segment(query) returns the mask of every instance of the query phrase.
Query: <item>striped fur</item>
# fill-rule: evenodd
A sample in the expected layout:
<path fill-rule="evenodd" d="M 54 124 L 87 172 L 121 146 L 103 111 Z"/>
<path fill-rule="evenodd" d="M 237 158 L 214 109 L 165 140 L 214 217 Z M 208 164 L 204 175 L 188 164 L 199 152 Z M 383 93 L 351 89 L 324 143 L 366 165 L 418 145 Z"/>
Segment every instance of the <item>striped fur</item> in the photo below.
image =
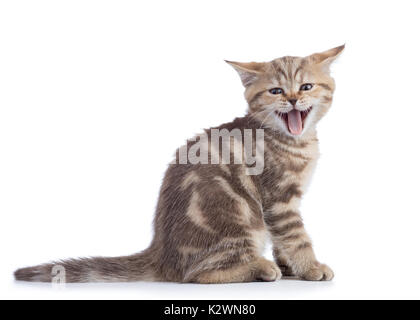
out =
<path fill-rule="evenodd" d="M 303 58 L 285 57 L 265 63 L 245 63 L 229 62 L 238 72 L 245 87 L 245 94 L 249 107 L 247 115 L 220 126 L 216 129 L 238 130 L 244 137 L 246 128 L 255 131 L 264 128 L 264 169 L 260 175 L 246 175 L 246 164 L 204 164 L 180 163 L 180 152 L 176 153 L 176 160 L 168 167 L 161 188 L 154 223 L 155 235 L 150 247 L 141 253 L 126 257 L 70 260 L 16 270 L 15 276 L 17 280 L 52 282 L 52 267 L 59 265 L 65 268 L 67 282 L 152 281 L 163 281 L 205 283 L 223 283 L 257 281 L 274 281 L 284 275 L 294 275 L 307 280 L 330 280 L 334 277 L 331 269 L 317 261 L 299 211 L 300 200 L 307 187 L 318 157 L 318 143 L 315 126 L 330 108 L 335 85 L 329 74 L 329 65 L 345 47 L 339 47 Z M 302 133 L 298 136 L 291 134 L 281 116 L 294 108 L 302 112 L 310 110 L 304 121 Z M 264 246 L 269 237 L 273 243 L 274 262 L 262 257 Z M 276 87 L 283 88 L 284 94 L 275 96 L 268 91 Z M 299 91 L 300 86 L 306 83 L 314 84 L 311 91 Z M 183 148 L 190 151 L 194 142 L 189 140 Z M 216 150 L 208 145 L 209 159 Z M 210 137 L 210 129 L 201 134 Z M 295 99 L 295 107 L 290 104 Z M 245 141 L 236 139 L 239 144 Z"/>

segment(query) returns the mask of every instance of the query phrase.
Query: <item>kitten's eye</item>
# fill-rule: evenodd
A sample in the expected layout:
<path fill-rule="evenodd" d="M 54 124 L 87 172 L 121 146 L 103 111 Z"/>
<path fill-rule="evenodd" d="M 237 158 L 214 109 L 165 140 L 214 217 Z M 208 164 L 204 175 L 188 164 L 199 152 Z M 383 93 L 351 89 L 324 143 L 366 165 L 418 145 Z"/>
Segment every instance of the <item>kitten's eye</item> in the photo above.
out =
<path fill-rule="evenodd" d="M 283 93 L 283 90 L 280 88 L 272 88 L 274 89 L 270 89 L 269 92 L 274 95 L 278 95 Z"/>
<path fill-rule="evenodd" d="M 301 91 L 308 91 L 312 89 L 313 87 L 313 85 L 311 84 L 303 84 L 300 88 Z"/>

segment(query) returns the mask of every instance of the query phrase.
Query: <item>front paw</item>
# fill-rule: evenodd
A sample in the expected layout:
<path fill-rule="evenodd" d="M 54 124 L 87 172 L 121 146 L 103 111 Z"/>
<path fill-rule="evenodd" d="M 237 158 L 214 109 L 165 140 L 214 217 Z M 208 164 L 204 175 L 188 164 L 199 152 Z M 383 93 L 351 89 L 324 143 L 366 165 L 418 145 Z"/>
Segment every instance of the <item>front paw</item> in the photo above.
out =
<path fill-rule="evenodd" d="M 304 280 L 313 281 L 329 281 L 333 279 L 334 278 L 334 274 L 333 272 L 327 265 L 323 264 L 318 264 L 318 263 L 315 265 L 307 271 L 301 276 Z"/>

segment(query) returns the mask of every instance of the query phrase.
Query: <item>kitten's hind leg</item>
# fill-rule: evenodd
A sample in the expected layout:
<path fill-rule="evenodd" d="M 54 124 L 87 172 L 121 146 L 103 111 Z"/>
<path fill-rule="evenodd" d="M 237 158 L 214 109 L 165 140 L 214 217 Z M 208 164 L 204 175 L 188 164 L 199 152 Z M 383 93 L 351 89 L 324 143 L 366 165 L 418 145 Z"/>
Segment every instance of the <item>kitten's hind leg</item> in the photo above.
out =
<path fill-rule="evenodd" d="M 275 281 L 281 278 L 281 272 L 278 266 L 273 262 L 261 257 L 259 257 L 251 262 L 245 263 L 238 266 L 234 266 L 228 269 L 219 269 L 204 271 L 196 275 L 190 282 L 205 284 L 236 283 L 243 282 L 265 281 L 270 282 Z"/>

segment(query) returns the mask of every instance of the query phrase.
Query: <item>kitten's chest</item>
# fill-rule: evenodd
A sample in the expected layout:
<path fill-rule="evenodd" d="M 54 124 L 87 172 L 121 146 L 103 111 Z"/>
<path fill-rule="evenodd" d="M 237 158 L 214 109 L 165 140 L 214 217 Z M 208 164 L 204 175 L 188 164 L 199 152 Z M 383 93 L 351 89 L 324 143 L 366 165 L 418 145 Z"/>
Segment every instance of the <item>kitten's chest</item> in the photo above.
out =
<path fill-rule="evenodd" d="M 270 207 L 275 204 L 280 203 L 288 203 L 291 199 L 295 197 L 299 198 L 307 189 L 315 169 L 319 154 L 318 144 L 316 138 L 303 146 L 290 146 L 278 143 L 271 142 L 266 144 L 265 157 L 266 166 L 261 178 L 264 203 L 264 207 Z"/>

